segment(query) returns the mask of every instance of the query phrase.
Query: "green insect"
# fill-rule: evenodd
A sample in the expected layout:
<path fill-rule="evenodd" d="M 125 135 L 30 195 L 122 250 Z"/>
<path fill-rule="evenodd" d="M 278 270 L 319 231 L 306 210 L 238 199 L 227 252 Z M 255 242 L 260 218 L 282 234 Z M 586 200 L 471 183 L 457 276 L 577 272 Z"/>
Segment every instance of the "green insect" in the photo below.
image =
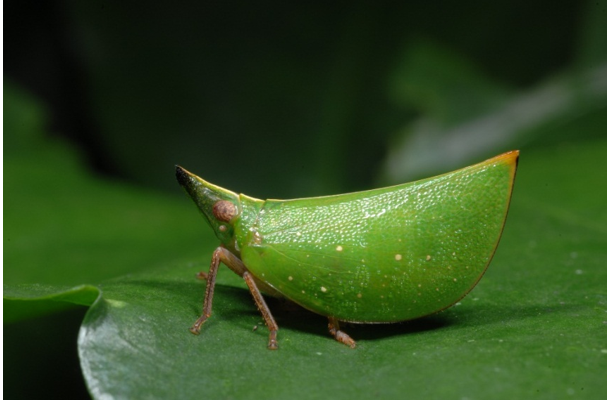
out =
<path fill-rule="evenodd" d="M 176 170 L 177 179 L 193 199 L 222 244 L 214 251 L 209 271 L 199 273 L 199 277 L 207 280 L 202 315 L 189 330 L 198 335 L 201 327 L 211 315 L 216 274 L 221 261 L 244 279 L 270 331 L 268 349 L 277 349 L 277 325 L 261 293 L 286 298 L 309 310 L 328 318 L 330 334 L 337 340 L 354 349 L 356 342 L 339 328 L 339 322 L 366 323 L 399 322 L 426 316 L 450 307 L 461 299 L 475 286 L 486 270 L 498 245 L 509 207 L 519 152 L 511 151 L 475 165 L 431 178 L 379 189 L 332 196 L 284 200 L 262 200 L 235 193 L 209 183 L 178 166 Z"/>

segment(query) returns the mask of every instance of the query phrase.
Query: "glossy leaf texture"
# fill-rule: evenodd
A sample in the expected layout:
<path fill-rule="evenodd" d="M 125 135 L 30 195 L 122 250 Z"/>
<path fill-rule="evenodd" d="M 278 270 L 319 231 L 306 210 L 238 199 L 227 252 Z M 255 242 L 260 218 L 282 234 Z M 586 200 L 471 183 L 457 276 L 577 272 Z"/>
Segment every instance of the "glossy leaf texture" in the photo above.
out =
<path fill-rule="evenodd" d="M 327 337 L 325 318 L 274 300 L 269 301 L 280 327 L 278 352 L 266 350 L 267 331 L 241 280 L 226 268 L 219 272 L 213 314 L 198 337 L 187 330 L 199 313 L 204 284 L 194 278 L 194 273 L 208 266 L 211 248 L 201 260 L 162 265 L 152 270 L 101 282 L 101 296 L 86 315 L 79 337 L 79 351 L 84 375 L 93 398 L 410 398 L 454 398 L 575 399 L 604 398 L 606 394 L 606 340 L 605 199 L 599 189 L 603 184 L 604 150 L 600 143 L 581 146 L 568 146 L 522 153 L 514 196 L 502 242 L 489 269 L 479 284 L 460 304 L 437 315 L 409 322 L 389 325 L 353 325 L 347 329 L 360 342 L 356 350 L 349 349 Z M 15 289 L 5 287 L 5 297 Z"/>

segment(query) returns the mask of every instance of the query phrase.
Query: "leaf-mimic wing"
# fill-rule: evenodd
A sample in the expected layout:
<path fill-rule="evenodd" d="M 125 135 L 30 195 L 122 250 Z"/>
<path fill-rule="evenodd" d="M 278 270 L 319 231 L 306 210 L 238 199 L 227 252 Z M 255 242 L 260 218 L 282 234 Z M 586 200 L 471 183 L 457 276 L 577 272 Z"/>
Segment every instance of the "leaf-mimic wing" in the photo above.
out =
<path fill-rule="evenodd" d="M 263 206 L 241 251 L 243 262 L 257 278 L 304 307 L 320 314 L 354 322 L 395 322 L 427 315 L 454 304 L 474 287 L 486 269 L 498 244 L 508 208 L 516 165 L 517 152 L 505 154 L 476 165 L 433 178 L 393 187 L 336 196 L 282 201 L 269 199 Z"/>

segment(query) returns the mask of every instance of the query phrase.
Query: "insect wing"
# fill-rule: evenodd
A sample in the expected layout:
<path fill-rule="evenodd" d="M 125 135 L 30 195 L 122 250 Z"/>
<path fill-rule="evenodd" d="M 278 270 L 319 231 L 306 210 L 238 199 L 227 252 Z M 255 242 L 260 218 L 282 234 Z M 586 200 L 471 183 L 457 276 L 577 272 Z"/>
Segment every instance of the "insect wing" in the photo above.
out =
<path fill-rule="evenodd" d="M 242 259 L 250 271 L 259 279 L 302 306 L 320 314 L 351 322 L 395 322 L 424 316 L 450 306 L 467 294 L 478 281 L 489 264 L 501 235 L 511 195 L 518 153 L 510 152 L 476 165 L 429 179 L 387 188 L 335 196 L 282 201 L 270 200 L 265 202 L 242 249 Z"/>

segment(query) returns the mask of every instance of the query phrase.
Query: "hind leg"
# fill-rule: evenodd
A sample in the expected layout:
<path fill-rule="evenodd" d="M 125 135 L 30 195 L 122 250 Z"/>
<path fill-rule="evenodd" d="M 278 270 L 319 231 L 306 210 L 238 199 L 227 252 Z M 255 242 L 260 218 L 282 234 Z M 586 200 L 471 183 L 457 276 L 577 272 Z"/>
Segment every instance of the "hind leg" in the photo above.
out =
<path fill-rule="evenodd" d="M 333 317 L 329 317 L 329 323 L 328 328 L 331 335 L 338 341 L 352 348 L 356 348 L 356 342 L 348 335 L 344 332 L 340 330 L 339 325 L 339 321 Z"/>

